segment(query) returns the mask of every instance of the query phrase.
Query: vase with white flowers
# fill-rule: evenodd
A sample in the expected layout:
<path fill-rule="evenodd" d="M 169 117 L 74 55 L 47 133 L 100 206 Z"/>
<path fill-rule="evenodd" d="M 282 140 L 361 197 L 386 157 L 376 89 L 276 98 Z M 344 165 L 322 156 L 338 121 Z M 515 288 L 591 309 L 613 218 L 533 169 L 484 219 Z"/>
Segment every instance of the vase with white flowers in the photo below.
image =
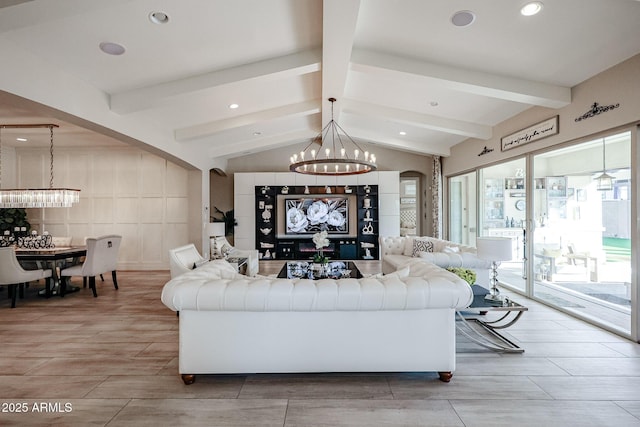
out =
<path fill-rule="evenodd" d="M 314 234 L 312 238 L 316 248 L 317 252 L 313 258 L 314 263 L 323 264 L 323 265 L 327 264 L 329 259 L 324 255 L 323 250 L 324 248 L 329 246 L 330 243 L 328 237 L 328 232 L 325 230 Z"/>

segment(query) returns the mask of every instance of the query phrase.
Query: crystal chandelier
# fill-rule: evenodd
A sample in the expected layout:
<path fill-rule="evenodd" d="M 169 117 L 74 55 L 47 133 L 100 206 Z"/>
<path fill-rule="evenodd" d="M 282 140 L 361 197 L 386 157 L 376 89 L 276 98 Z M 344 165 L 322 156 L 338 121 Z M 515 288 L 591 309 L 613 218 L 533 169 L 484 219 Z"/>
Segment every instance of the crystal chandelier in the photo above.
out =
<path fill-rule="evenodd" d="M 329 98 L 331 105 L 331 119 L 305 149 L 298 153 L 293 154 L 290 159 L 290 171 L 303 174 L 318 175 L 348 175 L 361 174 L 377 170 L 376 156 L 361 148 L 337 123 L 334 119 L 334 106 L 335 98 Z"/>
<path fill-rule="evenodd" d="M 63 188 L 54 188 L 53 182 L 54 178 L 53 167 L 53 128 L 59 126 L 52 124 L 14 124 L 4 125 L 0 124 L 0 208 L 38 208 L 61 207 L 71 207 L 73 203 L 78 203 L 80 190 Z M 2 173 L 1 167 L 2 163 L 2 129 L 26 129 L 28 128 L 48 128 L 50 132 L 50 181 L 49 188 L 43 189 L 2 189 L 2 185 L 1 181 Z"/>

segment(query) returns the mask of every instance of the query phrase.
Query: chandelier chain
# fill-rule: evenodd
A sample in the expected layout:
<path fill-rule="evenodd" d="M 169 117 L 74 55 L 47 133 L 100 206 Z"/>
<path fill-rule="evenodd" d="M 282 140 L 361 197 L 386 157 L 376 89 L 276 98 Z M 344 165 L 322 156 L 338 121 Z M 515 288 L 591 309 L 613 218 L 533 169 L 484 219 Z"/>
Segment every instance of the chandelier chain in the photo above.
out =
<path fill-rule="evenodd" d="M 54 164 L 53 137 L 53 126 L 49 126 L 50 134 L 50 179 L 49 188 L 53 188 L 54 184 Z"/>

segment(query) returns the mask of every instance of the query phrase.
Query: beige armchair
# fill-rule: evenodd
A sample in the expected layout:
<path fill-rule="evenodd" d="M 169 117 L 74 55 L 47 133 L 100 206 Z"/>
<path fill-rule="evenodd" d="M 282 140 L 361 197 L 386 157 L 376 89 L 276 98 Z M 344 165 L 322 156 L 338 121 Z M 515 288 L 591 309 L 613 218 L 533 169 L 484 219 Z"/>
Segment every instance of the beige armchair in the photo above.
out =
<path fill-rule="evenodd" d="M 13 247 L 4 247 L 0 249 L 0 286 L 8 286 L 10 295 L 12 299 L 11 308 L 15 308 L 16 302 L 16 296 L 18 292 L 18 286 L 36 280 L 43 279 L 47 279 L 47 290 L 50 286 L 50 280 L 52 273 L 51 269 L 24 270 L 18 261 Z"/>

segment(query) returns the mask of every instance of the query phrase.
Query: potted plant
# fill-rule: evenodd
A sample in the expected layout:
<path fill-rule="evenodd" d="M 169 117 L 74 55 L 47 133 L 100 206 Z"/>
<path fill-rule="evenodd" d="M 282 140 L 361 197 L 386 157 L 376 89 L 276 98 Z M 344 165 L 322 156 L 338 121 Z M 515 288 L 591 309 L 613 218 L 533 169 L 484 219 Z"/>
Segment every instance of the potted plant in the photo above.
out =
<path fill-rule="evenodd" d="M 215 212 L 221 216 L 219 217 L 213 216 L 210 218 L 211 222 L 225 222 L 225 236 L 233 236 L 234 232 L 234 227 L 238 225 L 234 217 L 234 209 L 229 210 L 225 212 L 214 206 Z M 231 244 L 233 244 L 233 239 L 229 239 Z"/>
<path fill-rule="evenodd" d="M 7 208 L 3 209 L 0 209 L 0 234 L 4 235 L 4 231 L 8 230 L 10 233 L 14 231 L 15 227 L 26 227 L 26 231 L 29 232 L 31 227 L 27 219 L 26 209 L 21 208 Z"/>
<path fill-rule="evenodd" d="M 314 262 L 320 264 L 327 264 L 329 259 L 325 255 L 324 257 L 323 249 L 331 244 L 328 239 L 328 233 L 326 230 L 314 234 L 312 239 L 318 252 L 314 255 L 313 260 Z"/>

